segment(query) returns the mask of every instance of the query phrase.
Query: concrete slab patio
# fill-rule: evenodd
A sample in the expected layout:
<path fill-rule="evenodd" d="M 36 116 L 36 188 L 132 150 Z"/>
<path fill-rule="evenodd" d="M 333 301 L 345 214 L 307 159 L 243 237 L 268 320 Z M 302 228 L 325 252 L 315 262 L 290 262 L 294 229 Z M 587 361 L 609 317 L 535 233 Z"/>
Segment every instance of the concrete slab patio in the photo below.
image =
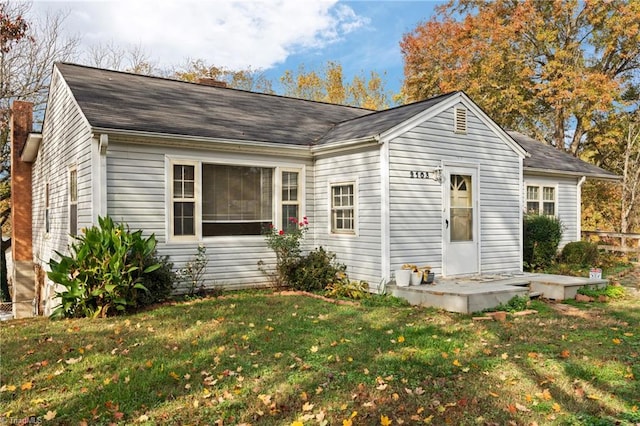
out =
<path fill-rule="evenodd" d="M 491 275 L 437 279 L 434 284 L 403 287 L 398 286 L 393 283 L 389 285 L 388 289 L 392 295 L 405 299 L 411 304 L 439 308 L 452 312 L 468 314 L 494 308 L 501 304 L 505 304 L 514 297 L 533 296 L 538 296 L 550 299 L 559 300 L 574 298 L 579 288 L 583 287 L 600 288 L 607 286 L 608 280 L 546 274 L 526 273 Z"/>

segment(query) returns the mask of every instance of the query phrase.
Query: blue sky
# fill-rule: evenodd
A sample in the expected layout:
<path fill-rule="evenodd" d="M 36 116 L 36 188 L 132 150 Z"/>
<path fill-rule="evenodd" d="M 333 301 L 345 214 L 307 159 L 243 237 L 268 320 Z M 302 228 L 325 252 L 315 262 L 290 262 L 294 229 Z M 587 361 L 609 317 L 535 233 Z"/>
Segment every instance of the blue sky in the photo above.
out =
<path fill-rule="evenodd" d="M 301 63 L 307 70 L 318 69 L 331 60 L 340 63 L 348 80 L 358 73 L 366 75 L 373 70 L 384 76 L 387 91 L 398 93 L 403 77 L 403 66 L 399 43 L 403 35 L 430 17 L 437 1 L 351 1 L 273 0 L 261 1 L 203 0 L 193 1 L 171 0 L 135 0 L 61 1 L 40 0 L 33 3 L 32 14 L 36 20 L 47 12 L 63 12 L 68 14 L 65 20 L 64 33 L 81 37 L 81 53 L 98 44 L 112 44 L 124 48 L 139 47 L 160 67 L 177 66 L 185 63 L 187 59 L 203 59 L 207 63 L 232 69 L 262 69 L 269 80 L 276 81 L 286 69 L 297 70 Z M 77 62 L 87 62 L 81 55 Z"/>

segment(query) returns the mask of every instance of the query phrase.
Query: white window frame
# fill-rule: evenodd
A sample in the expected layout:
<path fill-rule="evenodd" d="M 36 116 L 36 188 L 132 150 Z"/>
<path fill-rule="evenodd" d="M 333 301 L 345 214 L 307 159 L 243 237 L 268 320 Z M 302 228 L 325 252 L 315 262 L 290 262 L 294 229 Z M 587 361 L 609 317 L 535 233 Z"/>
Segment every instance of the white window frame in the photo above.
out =
<path fill-rule="evenodd" d="M 557 184 L 548 184 L 536 182 L 525 182 L 524 190 L 525 192 L 524 196 L 525 204 L 524 206 L 525 214 L 531 214 L 529 210 L 529 203 L 538 202 L 538 210 L 536 214 L 545 215 L 544 210 L 544 203 L 547 202 L 548 203 L 553 202 L 554 208 L 554 214 L 552 215 L 546 215 L 551 217 L 558 217 L 558 188 Z M 544 188 L 549 188 L 553 189 L 554 195 L 554 200 L 544 200 Z M 529 187 L 535 187 L 538 191 L 538 199 L 529 199 Z"/>
<path fill-rule="evenodd" d="M 51 200 L 50 183 L 46 181 L 45 186 L 45 191 L 44 198 L 45 202 L 44 215 L 44 226 L 45 234 L 49 234 L 51 231 Z"/>
<path fill-rule="evenodd" d="M 168 185 L 169 189 L 168 210 L 168 231 L 169 239 L 176 241 L 192 241 L 197 240 L 199 235 L 201 235 L 200 224 L 201 223 L 200 216 L 200 180 L 201 182 L 200 173 L 201 167 L 199 162 L 191 160 L 186 160 L 176 159 L 169 162 L 168 171 Z M 194 202 L 194 235 L 176 235 L 174 232 L 174 202 Z M 174 191 L 174 166 L 194 166 L 194 195 L 193 199 L 187 198 L 175 198 Z"/>
<path fill-rule="evenodd" d="M 358 183 L 357 179 L 343 179 L 330 182 L 328 190 L 329 201 L 328 206 L 329 213 L 328 216 L 329 220 L 328 221 L 329 234 L 337 236 L 356 236 L 358 228 Z M 333 205 L 334 193 L 334 188 L 342 186 L 353 186 L 353 206 L 346 208 L 341 208 L 341 210 L 353 210 L 353 229 L 336 229 L 334 221 L 334 211 L 336 210 Z"/>
<path fill-rule="evenodd" d="M 79 194 L 78 185 L 78 170 L 76 164 L 69 166 L 68 173 L 68 228 L 68 232 L 70 236 L 76 236 L 79 234 L 78 229 L 79 224 L 78 220 L 79 216 L 78 209 L 78 198 Z M 75 206 L 75 229 L 72 229 L 72 207 Z M 75 183 L 72 177 L 73 175 L 75 175 Z M 75 200 L 73 199 L 75 194 Z"/>
<path fill-rule="evenodd" d="M 215 240 L 220 241 L 227 239 L 234 240 L 241 238 L 256 238 L 263 239 L 261 235 L 202 236 L 202 164 L 209 164 L 227 166 L 268 168 L 273 170 L 272 224 L 277 228 L 282 222 L 282 172 L 298 172 L 298 208 L 300 219 L 306 216 L 305 208 L 306 202 L 306 190 L 305 186 L 306 166 L 302 164 L 284 164 L 261 161 L 260 160 L 251 162 L 245 158 L 241 159 L 209 158 L 198 159 L 179 157 L 167 157 L 165 162 L 166 166 L 166 180 L 168 188 L 166 198 L 166 224 L 167 240 L 171 242 L 186 242 Z M 176 201 L 173 196 L 173 165 L 185 165 L 194 166 L 194 177 L 195 181 L 194 204 L 195 235 L 174 235 L 174 226 L 173 202 Z"/>
<path fill-rule="evenodd" d="M 283 214 L 284 206 L 289 205 L 297 205 L 298 216 L 296 220 L 301 221 L 304 216 L 302 213 L 302 205 L 301 201 L 303 197 L 302 188 L 302 176 L 301 169 L 283 167 L 281 168 L 275 168 L 273 172 L 279 174 L 274 185 L 277 188 L 273 191 L 278 191 L 277 197 L 274 197 L 278 202 L 277 213 L 273 216 L 279 219 L 273 224 L 278 228 L 284 224 L 286 219 Z M 297 173 L 297 200 L 293 201 L 289 200 L 285 200 L 282 198 L 282 194 L 284 183 L 281 178 L 285 172 L 292 173 Z"/>

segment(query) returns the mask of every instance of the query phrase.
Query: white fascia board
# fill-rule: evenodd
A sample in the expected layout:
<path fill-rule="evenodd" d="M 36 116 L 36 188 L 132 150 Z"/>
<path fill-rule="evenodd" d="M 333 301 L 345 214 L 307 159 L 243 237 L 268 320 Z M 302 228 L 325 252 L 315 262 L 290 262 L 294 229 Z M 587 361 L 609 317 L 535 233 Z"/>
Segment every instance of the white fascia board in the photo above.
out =
<path fill-rule="evenodd" d="M 22 150 L 20 157 L 21 161 L 29 163 L 33 162 L 37 157 L 42 140 L 43 139 L 42 134 L 38 133 L 29 133 L 27 140 Z"/>
<path fill-rule="evenodd" d="M 606 180 L 613 181 L 622 181 L 622 176 L 612 175 L 580 172 L 552 170 L 548 169 L 527 167 L 525 165 L 524 170 L 525 174 L 539 175 L 542 176 L 572 177 L 579 178 L 584 177 L 594 179 Z"/>
<path fill-rule="evenodd" d="M 311 147 L 311 151 L 313 155 L 334 154 L 364 147 L 375 146 L 381 144 L 380 138 L 377 136 L 370 136 L 362 138 L 336 142 L 328 144 L 319 145 Z"/>
<path fill-rule="evenodd" d="M 305 158 L 311 158 L 310 147 L 305 145 L 296 145 L 278 144 L 267 142 L 238 140 L 215 138 L 208 138 L 196 136 L 125 130 L 121 129 L 117 129 L 94 127 L 92 128 L 93 134 L 105 134 L 143 138 L 156 139 L 155 143 L 159 146 L 179 146 L 187 148 L 215 148 L 230 151 L 252 153 L 263 153 L 267 152 L 271 154 Z M 130 143 L 138 143 L 135 141 L 130 141 Z"/>

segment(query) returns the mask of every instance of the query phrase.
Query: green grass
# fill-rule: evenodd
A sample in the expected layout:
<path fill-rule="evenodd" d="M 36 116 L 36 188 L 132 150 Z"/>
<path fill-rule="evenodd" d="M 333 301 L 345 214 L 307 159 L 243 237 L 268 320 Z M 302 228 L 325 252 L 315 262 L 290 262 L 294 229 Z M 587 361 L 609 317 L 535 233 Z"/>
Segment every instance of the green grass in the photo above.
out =
<path fill-rule="evenodd" d="M 48 424 L 217 424 L 289 425 L 293 423 L 339 425 L 349 418 L 354 425 L 377 425 L 385 415 L 395 424 L 481 424 L 634 425 L 640 421 L 640 311 L 637 299 L 625 298 L 602 304 L 573 307 L 574 315 L 560 314 L 551 306 L 535 300 L 530 306 L 540 313 L 522 317 L 510 316 L 506 322 L 473 321 L 471 317 L 393 303 L 368 302 L 358 306 L 338 305 L 302 296 L 284 296 L 255 292 L 167 305 L 131 316 L 104 319 L 51 321 L 45 318 L 0 323 L 0 424 L 34 416 Z"/>

